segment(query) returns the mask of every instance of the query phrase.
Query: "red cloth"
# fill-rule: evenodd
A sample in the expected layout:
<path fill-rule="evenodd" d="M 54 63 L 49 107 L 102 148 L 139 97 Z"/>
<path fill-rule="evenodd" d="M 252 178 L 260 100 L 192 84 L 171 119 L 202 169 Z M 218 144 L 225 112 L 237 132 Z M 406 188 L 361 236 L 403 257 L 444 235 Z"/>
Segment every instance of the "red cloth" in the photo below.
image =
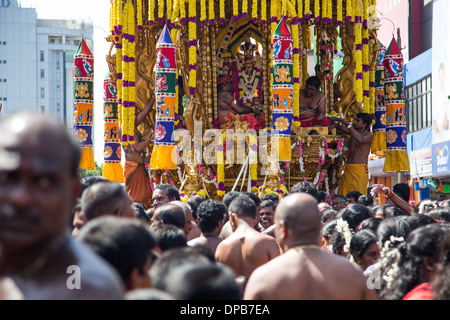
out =
<path fill-rule="evenodd" d="M 247 121 L 249 124 L 249 128 L 252 129 L 258 130 L 264 127 L 265 123 L 264 119 L 256 119 L 253 115 L 249 114 L 243 114 L 241 115 L 230 112 L 230 114 L 225 116 L 222 116 L 216 119 L 214 124 L 216 129 L 217 128 L 221 129 L 226 128 L 233 128 L 235 120 L 236 121 Z M 227 122 L 222 122 L 224 123 L 218 124 L 223 120 L 227 120 Z"/>
<path fill-rule="evenodd" d="M 426 282 L 419 285 L 418 285 L 405 295 L 402 300 L 433 300 L 432 297 L 431 286 L 429 282 Z"/>
<path fill-rule="evenodd" d="M 329 126 L 330 124 L 330 122 L 328 118 L 324 118 L 322 121 L 318 121 L 316 117 L 306 116 L 300 115 L 299 120 L 300 118 L 301 126 L 304 127 L 325 126 Z"/>

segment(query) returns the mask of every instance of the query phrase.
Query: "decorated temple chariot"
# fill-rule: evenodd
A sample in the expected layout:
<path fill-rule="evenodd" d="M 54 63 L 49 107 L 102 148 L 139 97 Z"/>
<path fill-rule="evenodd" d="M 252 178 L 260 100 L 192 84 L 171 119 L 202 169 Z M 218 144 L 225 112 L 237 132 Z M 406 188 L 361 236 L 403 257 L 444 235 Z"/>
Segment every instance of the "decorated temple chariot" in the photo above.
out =
<path fill-rule="evenodd" d="M 299 181 L 310 181 L 330 196 L 336 192 L 346 161 L 346 147 L 348 138 L 330 125 L 342 118 L 353 120 L 358 113 L 365 112 L 374 115 L 375 97 L 375 76 L 379 46 L 377 35 L 376 0 L 246 0 L 242 1 L 220 0 L 112 0 L 110 12 L 110 34 L 107 39 L 112 46 L 106 58 L 110 68 L 109 80 L 117 85 L 119 127 L 122 135 L 121 144 L 125 146 L 134 144 L 136 114 L 141 113 L 154 96 L 154 105 L 138 129 L 142 139 L 153 139 L 147 149 L 148 161 L 146 165 L 152 187 L 158 183 L 171 183 L 179 189 L 185 199 L 196 193 L 211 199 L 220 199 L 230 190 L 260 193 L 276 192 L 282 197 Z M 325 119 L 316 120 L 304 110 L 302 94 L 308 79 L 313 76 L 320 80 L 320 90 L 326 110 Z"/>

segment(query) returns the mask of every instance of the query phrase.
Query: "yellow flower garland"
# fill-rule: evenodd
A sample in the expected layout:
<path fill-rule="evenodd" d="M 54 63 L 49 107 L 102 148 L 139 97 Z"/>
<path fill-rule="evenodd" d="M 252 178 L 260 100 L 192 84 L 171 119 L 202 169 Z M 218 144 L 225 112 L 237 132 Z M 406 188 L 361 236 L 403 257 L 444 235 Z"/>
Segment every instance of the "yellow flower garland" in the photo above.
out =
<path fill-rule="evenodd" d="M 166 14 L 166 18 L 171 21 L 172 24 L 174 20 L 173 16 L 172 18 L 173 12 L 173 5 L 172 0 L 166 0 L 167 2 L 166 7 L 167 5 L 166 12 L 167 10 Z"/>
<path fill-rule="evenodd" d="M 258 2 L 257 0 L 253 0 L 252 3 L 252 11 L 251 18 L 253 19 L 257 19 L 258 17 Z"/>
<path fill-rule="evenodd" d="M 225 20 L 225 2 L 224 0 L 220 0 L 220 4 L 219 13 L 220 23 L 223 23 Z"/>
<path fill-rule="evenodd" d="M 295 120 L 299 117 L 299 110 L 300 82 L 299 84 L 300 76 L 300 66 L 299 43 L 299 31 L 298 24 L 293 24 L 291 25 L 293 40 L 293 45 L 294 49 L 297 49 L 297 53 L 294 53 L 293 58 L 293 71 L 294 79 L 297 79 L 294 83 L 294 95 L 293 114 Z M 294 120 L 292 126 L 299 127 L 301 123 Z M 300 3 L 303 0 L 299 0 Z"/>
<path fill-rule="evenodd" d="M 225 195 L 224 186 L 225 175 L 224 170 L 224 137 L 225 133 L 223 133 L 219 138 L 218 144 L 218 148 L 216 149 L 217 161 L 217 178 L 218 186 L 217 195 L 219 196 L 223 196 Z"/>
<path fill-rule="evenodd" d="M 320 10 L 320 6 L 321 2 L 319 1 L 314 1 L 315 5 L 314 12 L 315 18 L 315 22 L 318 22 L 321 16 Z"/>
<path fill-rule="evenodd" d="M 233 1 L 233 19 L 237 20 L 238 14 L 239 16 L 239 1 Z"/>
<path fill-rule="evenodd" d="M 243 0 L 242 5 L 242 17 L 245 18 L 247 17 L 248 13 L 248 0 Z"/>
<path fill-rule="evenodd" d="M 208 5 L 209 13 L 208 15 L 209 17 L 210 24 L 213 24 L 215 19 L 214 2 L 212 1 L 210 1 Z"/>
<path fill-rule="evenodd" d="M 263 24 L 265 24 L 267 21 L 267 7 L 266 0 L 262 0 L 261 7 L 261 19 L 263 20 Z"/>
<path fill-rule="evenodd" d="M 362 49 L 358 49 L 362 47 L 362 23 L 358 22 L 354 24 L 355 46 L 354 50 L 355 68 L 355 86 L 354 90 L 356 95 L 356 99 L 358 103 L 363 103 L 363 81 L 360 77 L 363 73 L 363 58 Z M 356 4 L 356 15 L 358 16 L 360 12 L 358 4 Z M 355 2 L 357 1 L 359 0 L 355 0 Z"/>
<path fill-rule="evenodd" d="M 137 9 L 137 22 L 138 28 L 142 28 L 143 24 L 142 6 L 142 0 L 137 0 L 137 5 L 136 3 Z"/>
<path fill-rule="evenodd" d="M 206 12 L 206 0 L 200 0 L 200 21 L 202 24 L 202 25 L 206 24 L 206 17 L 207 19 Z"/>
<path fill-rule="evenodd" d="M 346 0 L 346 9 L 347 21 L 353 21 L 353 5 L 352 0 Z"/>
<path fill-rule="evenodd" d="M 162 20 L 160 19 L 164 19 L 164 7 L 165 1 L 158 1 L 158 23 Z"/>
<path fill-rule="evenodd" d="M 343 22 L 343 11 L 342 0 L 337 0 L 336 10 L 337 12 L 337 20 L 338 24 Z"/>
<path fill-rule="evenodd" d="M 180 11 L 180 0 L 174 0 L 173 5 L 172 18 L 172 22 L 173 22 L 179 17 Z M 173 37 L 173 33 L 172 33 L 175 28 L 171 30 L 171 33 L 173 41 L 175 41 L 176 38 Z"/>
<path fill-rule="evenodd" d="M 180 2 L 179 9 L 180 7 L 180 14 L 181 22 L 184 23 L 183 19 L 184 20 L 186 20 L 186 11 L 185 0 L 179 0 Z"/>
<path fill-rule="evenodd" d="M 157 0 L 149 0 L 148 7 L 148 19 L 150 24 L 153 24 L 155 21 L 155 1 Z"/>
<path fill-rule="evenodd" d="M 304 13 L 305 19 L 309 19 L 310 14 L 311 12 L 310 5 L 310 1 L 308 0 L 305 1 L 304 9 Z"/>
<path fill-rule="evenodd" d="M 297 5 L 297 17 L 301 19 L 303 19 L 304 14 L 303 13 L 303 0 L 298 0 Z M 300 23 L 302 20 L 299 21 L 299 22 Z"/>
<path fill-rule="evenodd" d="M 196 70 L 192 67 L 196 64 L 197 54 L 197 47 L 193 45 L 189 45 L 189 64 L 192 68 L 189 72 L 189 87 L 191 95 L 195 89 L 196 85 Z M 194 41 L 198 38 L 196 32 L 197 28 L 196 23 L 191 21 L 191 19 L 196 17 L 196 0 L 189 0 L 189 21 L 188 25 L 189 39 L 190 41 Z"/>

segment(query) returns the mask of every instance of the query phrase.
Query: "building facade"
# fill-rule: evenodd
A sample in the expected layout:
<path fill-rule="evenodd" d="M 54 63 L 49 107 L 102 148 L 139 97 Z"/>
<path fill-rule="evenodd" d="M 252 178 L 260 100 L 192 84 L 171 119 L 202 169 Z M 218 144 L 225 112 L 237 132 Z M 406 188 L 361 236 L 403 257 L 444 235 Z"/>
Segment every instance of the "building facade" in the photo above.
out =
<path fill-rule="evenodd" d="M 71 127 L 73 122 L 73 68 L 74 54 L 83 36 L 88 46 L 92 48 L 93 40 L 92 22 L 88 21 L 62 20 L 46 20 L 38 19 L 35 8 L 23 8 L 19 6 L 17 0 L 0 0 L 0 101 L 3 105 L 2 116 L 8 116 L 26 110 L 31 110 L 55 116 Z"/>

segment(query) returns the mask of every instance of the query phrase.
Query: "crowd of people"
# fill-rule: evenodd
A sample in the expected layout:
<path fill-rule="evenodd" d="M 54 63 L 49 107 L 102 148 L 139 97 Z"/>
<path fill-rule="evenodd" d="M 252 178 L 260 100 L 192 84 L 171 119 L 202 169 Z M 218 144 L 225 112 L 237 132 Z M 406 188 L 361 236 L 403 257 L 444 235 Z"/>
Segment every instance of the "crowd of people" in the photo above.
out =
<path fill-rule="evenodd" d="M 80 155 L 78 146 L 64 126 L 55 120 L 40 115 L 22 115 L 0 123 L 0 162 L 0 299 L 15 299 L 196 300 L 445 300 L 450 298 L 449 267 L 450 252 L 450 210 L 448 202 L 425 201 L 414 207 L 408 203 L 409 189 L 400 184 L 391 189 L 382 185 L 374 185 L 370 194 L 364 195 L 356 191 L 336 196 L 328 203 L 326 194 L 309 182 L 299 182 L 281 199 L 277 193 L 268 193 L 261 197 L 249 192 L 228 191 L 220 202 L 194 194 L 184 203 L 177 188 L 170 184 L 156 184 L 150 207 L 134 201 L 122 184 L 99 177 L 79 178 L 77 171 Z M 375 195 L 386 197 L 388 204 L 381 206 L 374 203 Z"/>

